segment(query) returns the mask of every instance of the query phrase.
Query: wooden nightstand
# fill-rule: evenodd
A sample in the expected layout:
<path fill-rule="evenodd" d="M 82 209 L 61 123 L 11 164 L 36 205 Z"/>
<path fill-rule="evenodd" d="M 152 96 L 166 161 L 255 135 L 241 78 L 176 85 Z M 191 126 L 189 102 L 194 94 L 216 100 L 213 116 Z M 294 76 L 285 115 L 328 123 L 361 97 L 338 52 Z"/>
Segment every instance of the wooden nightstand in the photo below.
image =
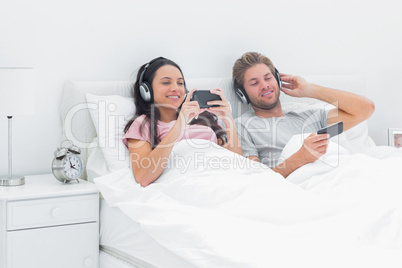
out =
<path fill-rule="evenodd" d="M 99 193 L 95 184 L 82 180 L 65 184 L 58 181 L 50 174 L 44 175 L 26 176 L 25 185 L 10 187 L 0 187 L 0 268 L 25 268 L 29 267 L 36 268 L 75 268 L 86 267 L 97 268 L 99 264 Z"/>

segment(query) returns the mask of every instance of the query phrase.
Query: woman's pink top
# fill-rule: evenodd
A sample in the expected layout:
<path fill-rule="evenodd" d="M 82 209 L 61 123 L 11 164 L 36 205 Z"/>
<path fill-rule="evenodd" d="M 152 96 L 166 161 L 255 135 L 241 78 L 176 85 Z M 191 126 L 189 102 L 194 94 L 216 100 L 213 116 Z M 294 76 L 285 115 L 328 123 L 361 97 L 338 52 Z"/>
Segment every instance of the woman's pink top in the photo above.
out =
<path fill-rule="evenodd" d="M 128 147 L 128 139 L 144 140 L 151 143 L 150 127 L 150 123 L 149 119 L 144 125 L 144 120 L 146 119 L 146 115 L 141 115 L 133 122 L 129 129 L 125 134 L 122 140 L 124 144 Z M 209 140 L 217 144 L 217 138 L 215 132 L 209 127 L 201 125 L 185 125 L 185 126 L 177 140 L 178 141 L 186 139 L 202 139 Z M 157 126 L 158 130 L 159 140 L 163 139 L 173 126 L 175 124 L 176 120 L 167 123 L 166 122 L 158 121 Z"/>

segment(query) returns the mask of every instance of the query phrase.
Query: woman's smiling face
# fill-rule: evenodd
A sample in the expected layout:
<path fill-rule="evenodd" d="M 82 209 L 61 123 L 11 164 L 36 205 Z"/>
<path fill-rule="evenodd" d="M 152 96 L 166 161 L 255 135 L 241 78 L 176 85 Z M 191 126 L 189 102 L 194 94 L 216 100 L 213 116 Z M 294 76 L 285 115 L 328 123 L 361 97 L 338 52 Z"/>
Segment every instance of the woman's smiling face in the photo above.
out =
<path fill-rule="evenodd" d="M 165 65 L 156 70 L 152 85 L 154 97 L 154 103 L 163 107 L 176 109 L 180 106 L 184 99 L 185 93 L 185 89 L 183 76 L 179 69 L 174 66 L 170 65 Z"/>

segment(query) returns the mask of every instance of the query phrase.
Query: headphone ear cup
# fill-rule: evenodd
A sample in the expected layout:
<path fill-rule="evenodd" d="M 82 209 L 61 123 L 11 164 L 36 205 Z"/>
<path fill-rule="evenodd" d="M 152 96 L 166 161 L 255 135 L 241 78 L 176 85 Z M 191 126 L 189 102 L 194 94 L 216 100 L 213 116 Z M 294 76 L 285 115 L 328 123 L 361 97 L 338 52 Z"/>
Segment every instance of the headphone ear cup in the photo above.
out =
<path fill-rule="evenodd" d="M 282 89 L 282 83 L 279 71 L 275 68 L 275 74 L 278 85 L 280 90 Z"/>
<path fill-rule="evenodd" d="M 236 95 L 240 98 L 241 102 L 247 104 L 249 103 L 249 100 L 247 94 L 240 88 L 236 87 L 235 90 Z"/>
<path fill-rule="evenodd" d="M 153 94 L 151 85 L 147 82 L 143 82 L 139 87 L 140 94 L 142 98 L 145 102 L 151 102 L 153 98 Z"/>

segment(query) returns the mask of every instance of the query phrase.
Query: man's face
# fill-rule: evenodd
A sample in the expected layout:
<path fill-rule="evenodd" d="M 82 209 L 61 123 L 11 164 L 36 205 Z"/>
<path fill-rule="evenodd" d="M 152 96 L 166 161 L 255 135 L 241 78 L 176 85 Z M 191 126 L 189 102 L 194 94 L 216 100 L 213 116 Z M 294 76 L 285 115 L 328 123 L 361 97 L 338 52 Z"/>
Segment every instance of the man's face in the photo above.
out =
<path fill-rule="evenodd" d="M 244 74 L 244 87 L 249 98 L 252 106 L 259 109 L 269 110 L 275 108 L 279 103 L 279 98 L 280 92 L 278 84 L 275 78 L 270 69 L 267 65 L 263 64 L 258 64 L 253 66 L 246 70 Z"/>

